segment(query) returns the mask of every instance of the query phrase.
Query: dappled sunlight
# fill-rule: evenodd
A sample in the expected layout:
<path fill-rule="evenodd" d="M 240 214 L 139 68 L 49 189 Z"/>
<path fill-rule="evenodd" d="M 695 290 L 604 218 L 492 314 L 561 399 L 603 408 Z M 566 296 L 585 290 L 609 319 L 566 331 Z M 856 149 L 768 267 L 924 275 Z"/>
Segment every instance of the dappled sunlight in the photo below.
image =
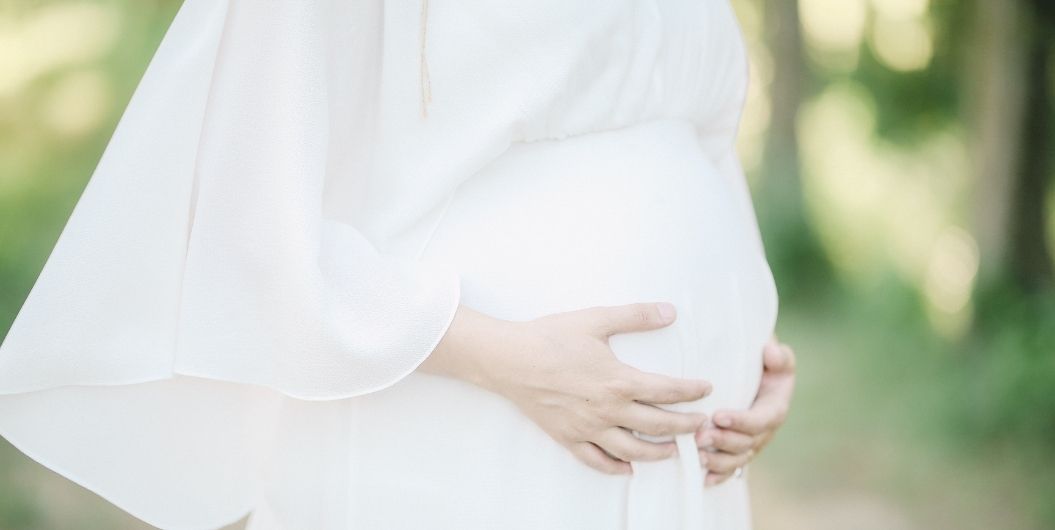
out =
<path fill-rule="evenodd" d="M 807 199 L 817 220 L 816 226 L 824 242 L 829 246 L 836 265 L 852 279 L 863 280 L 882 272 L 884 249 L 875 243 L 882 241 L 880 212 L 885 203 L 884 193 L 886 186 L 875 164 L 867 163 L 871 154 L 867 151 L 875 111 L 863 90 L 848 83 L 830 88 L 800 111 L 799 133 L 806 176 L 804 184 Z"/>
<path fill-rule="evenodd" d="M 770 101 L 767 95 L 772 76 L 772 61 L 770 57 L 764 50 L 754 48 L 751 52 L 750 78 L 745 107 L 742 114 L 738 138 L 738 149 L 743 166 L 750 175 L 755 175 L 753 171 L 758 169 L 762 161 L 764 142 L 770 121 Z"/>
<path fill-rule="evenodd" d="M 867 11 L 866 0 L 802 0 L 799 5 L 799 11 L 808 42 L 821 48 L 841 49 L 848 50 L 858 46 L 864 34 Z"/>
<path fill-rule="evenodd" d="M 103 74 L 96 70 L 86 70 L 64 74 L 45 94 L 43 108 L 41 113 L 42 123 L 52 131 L 63 136 L 78 136 L 91 132 L 101 124 L 109 111 L 109 105 L 112 100 L 110 82 Z"/>
<path fill-rule="evenodd" d="M 889 68 L 899 71 L 911 71 L 923 69 L 930 63 L 934 52 L 930 25 L 928 19 L 922 15 L 896 16 L 879 15 L 875 21 L 869 34 L 869 42 L 878 59 Z"/>
<path fill-rule="evenodd" d="M 959 227 L 949 226 L 939 234 L 933 245 L 923 284 L 923 292 L 928 302 L 928 315 L 936 330 L 949 337 L 960 337 L 967 329 L 971 313 L 970 299 L 978 271 L 980 258 L 978 246 L 972 235 Z"/>
<path fill-rule="evenodd" d="M 761 36 L 765 30 L 765 26 L 764 15 L 762 7 L 759 3 L 753 0 L 731 0 L 731 3 L 736 13 L 741 32 L 749 43 Z"/>
<path fill-rule="evenodd" d="M 800 125 L 806 192 L 817 226 L 839 269 L 850 281 L 864 285 L 870 284 L 892 266 L 906 279 L 922 289 L 930 277 L 935 244 L 959 219 L 960 213 L 954 208 L 966 192 L 967 156 L 961 142 L 952 134 L 936 135 L 908 151 L 876 139 L 874 135 L 875 109 L 866 90 L 850 81 L 830 86 L 815 100 L 803 107 Z"/>
<path fill-rule="evenodd" d="M 738 131 L 737 146 L 742 166 L 752 180 L 752 185 L 757 185 L 757 170 L 762 162 L 765 137 L 770 121 L 770 108 L 769 91 L 773 76 L 773 67 L 772 56 L 762 41 L 764 34 L 763 19 L 760 6 L 756 3 L 743 0 L 734 0 L 733 4 L 740 22 L 742 35 L 747 44 L 749 60 L 749 76 L 748 91 Z"/>
<path fill-rule="evenodd" d="M 4 75 L 0 76 L 0 97 L 9 96 L 25 89 L 33 81 L 63 67 L 98 60 L 111 50 L 117 42 L 120 30 L 121 12 L 115 5 L 78 1 L 49 4 L 18 14 L 0 14 L 0 70 Z"/>
<path fill-rule="evenodd" d="M 827 68 L 849 71 L 856 67 L 859 59 L 859 49 L 865 34 L 868 10 L 867 0 L 800 0 L 798 5 L 805 39 L 810 57 Z"/>
<path fill-rule="evenodd" d="M 914 17 L 920 17 L 926 15 L 930 4 L 930 0 L 871 0 L 871 4 L 876 12 L 883 16 L 895 19 Z"/>

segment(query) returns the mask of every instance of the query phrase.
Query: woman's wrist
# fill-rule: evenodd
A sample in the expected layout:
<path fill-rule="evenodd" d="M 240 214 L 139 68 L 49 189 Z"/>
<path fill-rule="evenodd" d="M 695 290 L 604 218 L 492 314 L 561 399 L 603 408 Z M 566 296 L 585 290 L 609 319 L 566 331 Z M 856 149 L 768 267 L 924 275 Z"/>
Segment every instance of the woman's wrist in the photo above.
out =
<path fill-rule="evenodd" d="M 499 390 L 493 372 L 496 349 L 506 342 L 514 326 L 514 322 L 493 317 L 460 304 L 447 331 L 434 350 L 419 367 L 424 372 L 458 379 L 492 391 Z"/>

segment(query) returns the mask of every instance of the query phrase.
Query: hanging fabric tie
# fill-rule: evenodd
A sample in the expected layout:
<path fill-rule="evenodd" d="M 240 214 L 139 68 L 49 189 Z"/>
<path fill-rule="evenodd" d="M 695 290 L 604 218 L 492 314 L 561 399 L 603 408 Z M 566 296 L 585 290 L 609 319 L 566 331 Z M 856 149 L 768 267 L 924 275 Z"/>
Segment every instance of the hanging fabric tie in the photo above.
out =
<path fill-rule="evenodd" d="M 428 0 L 422 0 L 420 20 L 420 74 L 421 96 L 421 110 L 423 118 L 427 118 L 427 107 L 431 100 L 431 90 L 426 52 L 427 34 Z"/>

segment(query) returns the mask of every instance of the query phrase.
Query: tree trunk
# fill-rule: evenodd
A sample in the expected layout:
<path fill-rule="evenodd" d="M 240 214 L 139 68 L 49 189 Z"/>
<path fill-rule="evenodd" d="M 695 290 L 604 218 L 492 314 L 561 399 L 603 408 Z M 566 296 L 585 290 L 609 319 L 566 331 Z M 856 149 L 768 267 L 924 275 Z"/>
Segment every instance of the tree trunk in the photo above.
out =
<path fill-rule="evenodd" d="M 796 124 L 798 109 L 802 99 L 802 79 L 805 68 L 797 0 L 767 0 L 765 8 L 766 17 L 765 24 L 769 34 L 768 43 L 773 56 L 774 72 L 770 91 L 771 109 L 770 125 L 766 140 L 764 160 L 768 185 L 774 185 L 793 192 L 795 197 L 801 197 L 801 189 Z"/>
<path fill-rule="evenodd" d="M 964 55 L 964 69 L 970 76 L 966 110 L 970 115 L 970 151 L 975 171 L 972 216 L 973 230 L 978 240 L 981 258 L 980 283 L 986 285 L 996 283 L 1003 277 L 1008 259 L 1009 231 L 1015 175 L 1021 159 L 1019 136 L 1023 121 L 1026 79 L 1025 46 L 1021 36 L 1023 21 L 1021 2 L 994 2 L 987 0 L 974 0 L 970 48 Z"/>
<path fill-rule="evenodd" d="M 1051 98 L 1052 91 L 1051 74 L 1053 32 L 1051 26 L 1055 21 L 1047 0 L 1033 0 L 1027 18 L 1029 25 L 1025 34 L 1028 41 L 1025 107 L 1027 111 L 1020 134 L 1021 157 L 1015 183 L 1010 231 L 1010 272 L 1020 287 L 1029 292 L 1053 287 L 1053 270 L 1047 235 L 1046 201 L 1051 180 L 1053 140 Z"/>
<path fill-rule="evenodd" d="M 769 92 L 771 104 L 770 124 L 766 135 L 761 169 L 762 185 L 758 191 L 759 206 L 758 215 L 770 261 L 776 264 L 774 272 L 782 297 L 793 298 L 799 293 L 812 292 L 820 285 L 827 285 L 830 265 L 809 220 L 802 186 L 798 136 L 796 128 L 799 107 L 802 101 L 808 72 L 805 63 L 797 0 L 764 0 L 764 8 L 768 47 L 773 55 L 774 72 Z"/>
<path fill-rule="evenodd" d="M 972 47 L 965 55 L 972 78 L 968 109 L 972 111 L 971 153 L 976 171 L 973 222 L 981 253 L 980 284 L 996 286 L 1008 278 L 1025 290 L 1035 290 L 1051 282 L 1052 268 L 1046 233 L 1045 200 L 1050 179 L 1052 142 L 1050 95 L 1051 36 L 1041 13 L 1047 0 L 1020 0 L 1016 2 L 996 2 L 975 0 Z"/>

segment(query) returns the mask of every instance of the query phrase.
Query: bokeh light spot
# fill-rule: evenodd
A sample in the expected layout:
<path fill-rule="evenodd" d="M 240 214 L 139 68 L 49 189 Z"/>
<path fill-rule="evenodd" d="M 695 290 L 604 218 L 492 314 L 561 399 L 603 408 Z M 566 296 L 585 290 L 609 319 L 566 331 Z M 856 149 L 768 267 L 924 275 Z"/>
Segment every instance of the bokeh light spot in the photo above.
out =
<path fill-rule="evenodd" d="M 889 68 L 899 71 L 911 71 L 923 69 L 929 65 L 934 53 L 933 39 L 925 19 L 917 17 L 905 18 L 890 18 L 881 16 L 874 22 L 870 36 L 870 43 L 878 59 Z"/>
<path fill-rule="evenodd" d="M 923 285 L 923 292 L 931 309 L 929 313 L 936 330 L 947 335 L 955 335 L 965 330 L 968 323 L 968 307 L 978 271 L 980 258 L 978 245 L 969 233 L 959 227 L 948 227 L 939 235 L 934 244 Z"/>
<path fill-rule="evenodd" d="M 107 4 L 79 2 L 53 3 L 40 7 L 17 19 L 11 16 L 0 16 L 0 73 L 0 97 L 9 96 L 21 90 L 40 76 L 67 66 L 99 59 L 112 49 L 119 35 L 120 23 L 120 13 L 116 7 Z"/>
<path fill-rule="evenodd" d="M 813 45 L 823 49 L 852 49 L 859 46 L 863 38 L 865 27 L 867 11 L 865 0 L 800 0 L 799 5 L 800 16 L 807 40 Z"/>
<path fill-rule="evenodd" d="M 112 99 L 110 83 L 107 78 L 96 70 L 87 70 L 67 74 L 48 91 L 41 114 L 42 121 L 51 131 L 66 136 L 78 136 L 91 132 L 101 124 L 106 116 Z"/>

